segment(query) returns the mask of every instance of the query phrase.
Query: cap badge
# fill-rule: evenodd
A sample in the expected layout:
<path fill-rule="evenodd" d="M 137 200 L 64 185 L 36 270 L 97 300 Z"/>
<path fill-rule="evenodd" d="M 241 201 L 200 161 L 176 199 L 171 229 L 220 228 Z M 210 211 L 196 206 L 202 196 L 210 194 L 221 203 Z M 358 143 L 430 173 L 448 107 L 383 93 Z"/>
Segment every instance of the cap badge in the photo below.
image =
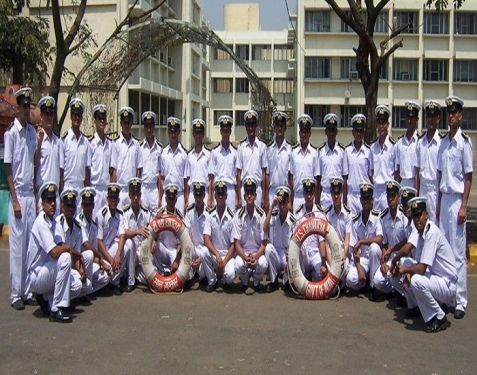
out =
<path fill-rule="evenodd" d="M 68 199 L 72 199 L 73 198 L 73 194 L 71 191 L 66 194 L 66 195 Z"/>
<path fill-rule="evenodd" d="M 447 100 L 447 105 L 450 106 L 454 103 L 453 102 L 451 98 L 450 98 L 448 99 Z"/>
<path fill-rule="evenodd" d="M 411 208 L 416 209 L 418 206 L 418 202 L 416 201 L 415 200 L 412 204 Z"/>
<path fill-rule="evenodd" d="M 55 186 L 52 184 L 51 183 L 48 187 L 48 192 L 54 192 L 55 190 Z"/>

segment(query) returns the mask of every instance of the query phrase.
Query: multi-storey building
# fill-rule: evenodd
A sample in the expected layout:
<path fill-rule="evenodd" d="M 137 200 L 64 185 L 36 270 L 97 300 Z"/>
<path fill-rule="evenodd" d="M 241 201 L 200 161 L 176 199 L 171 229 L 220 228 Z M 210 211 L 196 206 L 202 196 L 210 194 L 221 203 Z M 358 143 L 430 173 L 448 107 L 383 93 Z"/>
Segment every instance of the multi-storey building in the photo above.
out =
<path fill-rule="evenodd" d="M 287 30 L 279 31 L 260 31 L 259 22 L 259 9 L 258 4 L 229 4 L 224 7 L 224 31 L 216 31 L 217 35 L 243 60 L 253 69 L 263 83 L 268 89 L 275 100 L 277 109 L 288 113 L 290 118 L 288 129 L 288 135 L 294 138 L 295 128 L 294 94 L 295 90 L 295 71 L 293 39 L 289 40 Z M 251 91 L 252 87 L 244 73 L 225 51 L 213 49 L 211 55 L 211 96 L 210 107 L 209 136 L 211 141 L 220 141 L 220 134 L 218 124 L 218 118 L 225 114 L 232 116 L 235 125 L 233 129 L 232 140 L 239 140 L 245 137 L 244 113 L 253 107 Z"/>
<path fill-rule="evenodd" d="M 445 96 L 458 94 L 465 102 L 463 128 L 467 130 L 477 130 L 477 2 L 467 0 L 459 10 L 451 8 L 439 13 L 424 6 L 424 1 L 402 0 L 390 2 L 382 11 L 376 24 L 374 37 L 378 45 L 390 32 L 392 27 L 408 24 L 408 28 L 396 40 L 403 39 L 403 46 L 394 53 L 380 72 L 378 103 L 392 106 L 391 128 L 394 135 L 400 135 L 405 126 L 404 101 L 411 99 L 423 104 L 426 99 L 437 99 L 443 106 Z M 356 57 L 352 48 L 357 46 L 358 40 L 356 35 L 323 0 L 298 0 L 297 14 L 292 16 L 296 26 L 297 82 L 295 93 L 297 111 L 311 114 L 315 124 L 311 140 L 316 144 L 321 143 L 325 137 L 321 127 L 324 114 L 334 112 L 341 116 L 341 139 L 351 137 L 349 127 L 351 117 L 356 113 L 364 111 L 365 100 L 362 86 L 356 70 Z M 344 8 L 349 7 L 346 1 L 338 0 L 338 4 Z M 443 113 L 441 127 L 445 130 L 445 113 Z M 420 128 L 425 124 L 421 121 Z"/>

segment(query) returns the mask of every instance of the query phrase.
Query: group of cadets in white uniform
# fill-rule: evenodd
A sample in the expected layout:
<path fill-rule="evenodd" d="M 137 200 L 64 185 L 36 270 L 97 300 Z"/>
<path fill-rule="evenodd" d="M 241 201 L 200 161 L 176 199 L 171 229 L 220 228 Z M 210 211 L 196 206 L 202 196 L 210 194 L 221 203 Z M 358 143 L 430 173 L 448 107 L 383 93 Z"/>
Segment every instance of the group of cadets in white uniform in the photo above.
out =
<path fill-rule="evenodd" d="M 286 269 L 288 245 L 295 227 L 310 215 L 326 218 L 337 231 L 345 249 L 342 288 L 359 291 L 366 287 L 370 300 L 392 292 L 405 297 L 409 316 L 422 315 L 427 332 L 436 332 L 449 327 L 444 308 L 453 306 L 455 318 L 463 318 L 467 306 L 466 261 L 465 257 L 467 204 L 472 178 L 472 142 L 460 129 L 464 101 L 457 97 L 446 98 L 448 133 L 438 133 L 441 107 L 437 101 L 425 102 L 426 131 L 418 137 L 417 128 L 420 105 L 411 101 L 407 102 L 407 130 L 396 143 L 388 134 L 390 109 L 382 104 L 376 107 L 377 139 L 369 146 L 363 141 L 367 117 L 357 113 L 351 120 L 353 140 L 346 148 L 337 141 L 339 117 L 331 112 L 324 117 L 326 141 L 319 149 L 309 144 L 313 120 L 306 113 L 298 118 L 299 142 L 293 147 L 285 138 L 287 115 L 281 111 L 273 114 L 274 140 L 267 146 L 256 136 L 258 115 L 253 109 L 245 113 L 246 138 L 235 148 L 230 141 L 233 119 L 229 116 L 219 117 L 221 141 L 212 151 L 203 146 L 205 123 L 201 118 L 192 120 L 193 149 L 186 151 L 180 142 L 181 121 L 173 116 L 167 119 L 169 145 L 163 147 L 154 136 L 157 115 L 149 110 L 141 115 L 146 137 L 141 142 L 131 134 L 134 112 L 130 107 L 120 108 L 121 134 L 114 140 L 106 135 L 107 107 L 101 103 L 92 108 L 96 132 L 89 139 L 80 132 L 85 104 L 77 97 L 70 101 L 71 129 L 60 139 L 52 132 L 56 102 L 50 95 L 40 98 L 41 124 L 36 131 L 29 121 L 31 89 L 22 87 L 16 94 L 19 113 L 5 135 L 5 162 L 11 198 L 9 210 L 11 306 L 18 311 L 30 304 L 38 304 L 51 321 L 68 322 L 72 320 L 70 301 L 90 294 L 109 284 L 116 295 L 134 290 L 136 283 L 148 284 L 139 262 L 139 244 L 149 233 L 148 222 L 157 215 L 169 214 L 178 215 L 189 229 L 194 247 L 188 285 L 200 278 L 207 292 L 213 292 L 221 279 L 223 289 L 229 289 L 237 276 L 243 292 L 250 288 L 271 292 L 278 289 L 280 277 L 285 290 L 290 287 Z M 300 265 L 306 277 L 317 282 L 327 274 L 330 258 L 328 246 L 320 235 L 310 235 L 301 248 Z M 163 274 L 170 274 L 177 269 L 181 257 L 180 242 L 171 232 L 162 232 L 152 250 L 155 267 Z M 264 289 L 261 282 L 266 274 L 270 281 Z"/>

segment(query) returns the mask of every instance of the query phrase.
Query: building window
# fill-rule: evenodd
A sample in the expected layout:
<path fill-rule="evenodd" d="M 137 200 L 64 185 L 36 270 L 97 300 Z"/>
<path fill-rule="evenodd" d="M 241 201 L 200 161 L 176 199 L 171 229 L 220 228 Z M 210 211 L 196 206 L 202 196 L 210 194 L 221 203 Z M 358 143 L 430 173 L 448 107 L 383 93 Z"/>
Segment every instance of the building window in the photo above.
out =
<path fill-rule="evenodd" d="M 340 77 L 342 79 L 346 79 L 357 80 L 359 79 L 359 75 L 356 66 L 356 58 L 341 58 L 340 65 L 341 66 Z"/>
<path fill-rule="evenodd" d="M 128 105 L 135 110 L 135 115 L 133 121 L 134 124 L 138 124 L 138 119 L 139 117 L 137 111 L 136 113 L 136 109 L 139 109 L 139 92 L 137 91 L 132 90 L 128 90 L 128 95 L 129 99 L 128 102 L 129 104 Z"/>
<path fill-rule="evenodd" d="M 330 32 L 330 11 L 305 11 L 305 32 Z"/>
<path fill-rule="evenodd" d="M 395 58 L 393 62 L 393 79 L 396 81 L 416 81 L 418 74 L 418 59 L 403 59 Z"/>
<path fill-rule="evenodd" d="M 407 28 L 402 31 L 402 33 L 409 34 L 414 34 L 418 33 L 418 29 L 419 25 L 418 20 L 418 12 L 404 12 L 398 11 L 394 13 L 395 27 L 399 27 L 407 25 Z"/>
<path fill-rule="evenodd" d="M 431 59 L 429 60 L 424 60 L 424 64 L 423 79 L 425 81 L 446 81 L 448 78 L 448 60 L 437 60 Z"/>
<path fill-rule="evenodd" d="M 235 126 L 244 126 L 245 124 L 244 118 L 246 111 L 235 111 L 235 116 L 234 120 Z"/>
<path fill-rule="evenodd" d="M 380 13 L 379 13 L 378 17 L 377 17 L 374 29 L 374 32 L 379 33 L 387 33 L 389 28 L 388 15 L 389 14 L 385 11 Z"/>
<path fill-rule="evenodd" d="M 215 110 L 214 113 L 214 125 L 217 126 L 218 124 L 218 119 L 223 115 L 228 115 L 232 117 L 232 111 L 222 110 Z"/>
<path fill-rule="evenodd" d="M 455 23 L 454 21 L 455 29 L 455 34 L 477 34 L 477 13 L 457 13 L 456 11 L 455 16 Z"/>
<path fill-rule="evenodd" d="M 360 113 L 365 114 L 365 107 L 361 106 L 342 106 L 341 109 L 341 118 L 342 120 L 340 126 L 344 128 L 351 128 L 351 120 L 354 115 Z"/>
<path fill-rule="evenodd" d="M 272 45 L 253 45 L 252 48 L 252 59 L 255 60 L 264 60 L 268 61 L 271 60 L 272 53 L 271 46 Z"/>
<path fill-rule="evenodd" d="M 401 106 L 395 106 L 393 107 L 392 116 L 392 126 L 393 128 L 406 129 L 407 127 L 407 112 L 405 107 Z"/>
<path fill-rule="evenodd" d="M 387 80 L 388 78 L 388 65 L 386 61 L 381 67 L 380 70 L 379 75 L 379 79 L 383 80 Z"/>
<path fill-rule="evenodd" d="M 224 79 L 216 78 L 214 80 L 214 92 L 217 93 L 231 93 L 232 91 L 232 80 L 233 79 L 229 78 Z"/>
<path fill-rule="evenodd" d="M 247 78 L 236 78 L 235 81 L 235 92 L 238 93 L 248 93 L 249 91 L 249 82 Z"/>
<path fill-rule="evenodd" d="M 214 49 L 214 59 L 217 60 L 231 60 L 231 56 L 225 51 L 220 49 Z M 228 46 L 231 50 L 232 48 L 232 46 Z"/>
<path fill-rule="evenodd" d="M 290 60 L 294 58 L 294 50 L 291 46 L 283 45 L 275 45 L 274 48 L 274 60 L 279 61 L 283 61 Z"/>
<path fill-rule="evenodd" d="M 465 130 L 477 130 L 477 108 L 474 108 L 464 107 L 462 114 L 463 115 L 461 124 L 461 128 Z"/>
<path fill-rule="evenodd" d="M 323 79 L 331 77 L 330 70 L 330 58 L 309 57 L 305 57 L 305 78 L 314 79 Z"/>
<path fill-rule="evenodd" d="M 448 34 L 448 19 L 449 13 L 434 13 L 426 12 L 424 15 L 424 34 Z"/>
<path fill-rule="evenodd" d="M 280 93 L 287 94 L 292 94 L 294 91 L 294 81 L 291 79 L 274 79 L 274 91 L 273 89 L 274 94 Z"/>
<path fill-rule="evenodd" d="M 237 56 L 243 60 L 248 61 L 249 59 L 249 45 L 236 45 L 236 50 L 235 52 Z"/>
<path fill-rule="evenodd" d="M 323 119 L 326 114 L 330 112 L 330 108 L 329 106 L 317 105 L 305 105 L 305 113 L 309 115 L 312 119 L 314 124 L 313 123 L 313 127 L 319 127 L 323 126 Z"/>
<path fill-rule="evenodd" d="M 477 60 L 455 60 L 454 65 L 454 82 L 477 82 Z"/>

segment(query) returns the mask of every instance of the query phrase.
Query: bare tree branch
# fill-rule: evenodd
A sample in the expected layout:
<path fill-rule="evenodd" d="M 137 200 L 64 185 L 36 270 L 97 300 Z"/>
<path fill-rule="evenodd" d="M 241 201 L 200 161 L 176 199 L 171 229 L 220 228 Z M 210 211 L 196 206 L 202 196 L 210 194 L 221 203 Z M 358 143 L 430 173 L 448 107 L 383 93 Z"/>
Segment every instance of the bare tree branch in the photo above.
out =
<path fill-rule="evenodd" d="M 80 41 L 68 49 L 67 53 L 68 55 L 72 53 L 79 48 L 80 48 L 83 43 L 91 36 L 91 32 L 87 32 L 80 40 Z"/>
<path fill-rule="evenodd" d="M 381 56 L 383 56 L 386 49 L 386 47 L 389 41 L 401 34 L 403 31 L 407 29 L 409 25 L 407 23 L 406 25 L 402 25 L 397 28 L 392 30 L 391 34 L 388 35 L 385 39 L 380 42 Z"/>
<path fill-rule="evenodd" d="M 375 7 L 376 14 L 379 14 L 384 7 L 389 3 L 389 0 L 381 0 Z"/>
<path fill-rule="evenodd" d="M 82 22 L 86 8 L 87 2 L 87 0 L 81 0 L 81 2 L 78 8 L 78 12 L 76 16 L 72 26 L 69 31 L 65 39 L 65 44 L 66 48 L 69 48 L 74 40 L 78 32 Z"/>
<path fill-rule="evenodd" d="M 403 47 L 403 39 L 401 39 L 387 50 L 384 54 L 380 56 L 380 61 L 382 61 L 381 65 L 387 60 L 389 56 L 393 53 L 399 48 Z"/>

